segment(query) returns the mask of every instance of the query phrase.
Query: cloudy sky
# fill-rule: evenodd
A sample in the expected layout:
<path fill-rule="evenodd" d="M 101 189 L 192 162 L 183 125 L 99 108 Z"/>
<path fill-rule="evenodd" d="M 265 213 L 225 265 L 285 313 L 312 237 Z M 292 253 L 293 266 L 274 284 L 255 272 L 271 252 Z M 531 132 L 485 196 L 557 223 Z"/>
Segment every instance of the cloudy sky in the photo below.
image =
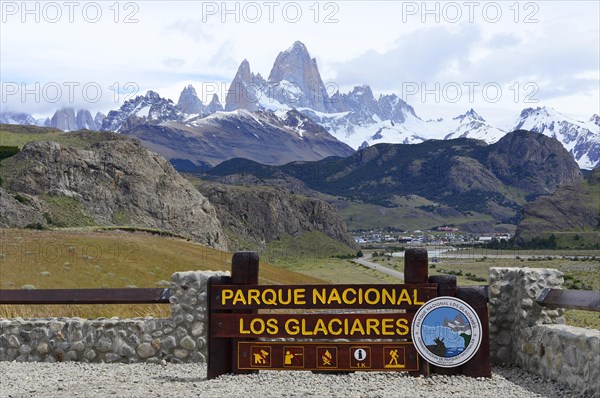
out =
<path fill-rule="evenodd" d="M 105 112 L 119 107 L 129 97 L 152 89 L 176 102 L 183 87 L 193 83 L 205 103 L 215 91 L 222 96 L 243 58 L 247 59 L 253 71 L 267 77 L 277 54 L 300 39 L 317 60 L 323 79 L 332 90 L 348 91 L 355 85 L 370 84 L 375 94 L 395 93 L 403 97 L 423 119 L 453 116 L 473 108 L 490 120 L 510 117 L 526 107 L 551 106 L 561 112 L 586 120 L 600 108 L 600 10 L 598 1 L 500 1 L 494 2 L 378 1 L 296 2 L 278 1 L 236 2 L 165 1 L 105 2 L 41 2 L 1 1 L 0 46 L 1 106 L 3 111 L 24 111 L 40 116 L 51 115 L 56 108 L 67 106 Z"/>

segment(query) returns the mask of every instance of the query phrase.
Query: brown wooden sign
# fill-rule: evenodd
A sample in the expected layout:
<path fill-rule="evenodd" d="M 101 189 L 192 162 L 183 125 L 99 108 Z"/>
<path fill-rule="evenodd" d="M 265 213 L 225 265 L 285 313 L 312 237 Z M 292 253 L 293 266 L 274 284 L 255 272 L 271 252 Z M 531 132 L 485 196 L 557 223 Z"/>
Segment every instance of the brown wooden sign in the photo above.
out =
<path fill-rule="evenodd" d="M 410 313 L 344 314 L 245 314 L 215 313 L 212 317 L 213 328 L 212 332 L 214 337 L 275 338 L 283 337 L 344 339 L 410 339 L 410 327 L 414 314 Z"/>
<path fill-rule="evenodd" d="M 258 285 L 258 254 L 253 252 L 238 252 L 233 256 L 231 277 L 215 276 L 210 279 L 208 288 L 209 330 L 207 378 L 211 379 L 227 373 L 249 373 L 261 370 L 303 370 L 341 372 L 365 370 L 378 371 L 407 371 L 415 375 L 428 375 L 432 371 L 444 374 L 462 373 L 474 377 L 491 377 L 487 323 L 487 296 L 477 289 L 456 288 L 456 276 L 436 276 L 428 278 L 427 250 L 423 249 L 408 249 L 405 254 L 405 284 L 369 285 Z M 481 321 L 483 337 L 478 351 L 458 367 L 448 369 L 431 365 L 418 355 L 425 355 L 417 348 L 430 349 L 414 345 L 412 339 L 422 338 L 422 329 L 410 330 L 417 318 L 414 313 L 441 296 L 458 297 L 470 305 Z M 311 313 L 289 313 L 291 309 L 305 309 Z M 297 339 L 296 341 L 271 341 L 276 338 Z M 432 307 L 431 314 L 438 309 Z M 349 342 L 338 342 L 346 338 Z"/>
<path fill-rule="evenodd" d="M 215 285 L 211 286 L 211 308 L 215 310 L 222 310 L 229 309 L 234 310 L 251 309 L 284 308 L 294 309 L 298 308 L 309 309 L 329 308 L 328 309 L 368 308 L 387 309 L 409 309 L 416 310 L 427 301 L 437 296 L 437 284 L 421 284 L 419 285 L 280 285 L 247 286 Z"/>
<path fill-rule="evenodd" d="M 300 370 L 335 371 L 419 371 L 419 361 L 417 352 L 411 343 L 396 342 L 374 343 L 348 343 L 314 342 L 303 343 L 287 342 L 238 342 L 237 368 L 244 370 Z"/>

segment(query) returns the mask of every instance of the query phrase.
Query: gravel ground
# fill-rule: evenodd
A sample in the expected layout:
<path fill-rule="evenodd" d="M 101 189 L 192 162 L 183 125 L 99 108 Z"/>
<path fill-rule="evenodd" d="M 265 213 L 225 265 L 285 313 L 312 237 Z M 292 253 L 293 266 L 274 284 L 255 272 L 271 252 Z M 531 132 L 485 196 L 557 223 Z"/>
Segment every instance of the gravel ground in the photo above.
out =
<path fill-rule="evenodd" d="M 516 397 L 583 397 L 563 386 L 543 381 L 516 368 L 494 368 L 492 379 L 475 379 L 459 376 L 410 377 L 404 373 L 379 372 L 381 373 L 361 372 L 338 375 L 315 374 L 307 372 L 262 371 L 258 374 L 232 376 L 226 375 L 214 380 L 206 381 L 206 366 L 198 364 L 164 365 L 132 364 L 128 365 L 114 364 L 56 363 L 30 363 L 0 362 L 0 397 L 7 397 L 145 397 L 241 397 L 246 398 L 261 397 L 302 397 L 306 396 L 323 397 L 462 397 L 493 398 Z"/>

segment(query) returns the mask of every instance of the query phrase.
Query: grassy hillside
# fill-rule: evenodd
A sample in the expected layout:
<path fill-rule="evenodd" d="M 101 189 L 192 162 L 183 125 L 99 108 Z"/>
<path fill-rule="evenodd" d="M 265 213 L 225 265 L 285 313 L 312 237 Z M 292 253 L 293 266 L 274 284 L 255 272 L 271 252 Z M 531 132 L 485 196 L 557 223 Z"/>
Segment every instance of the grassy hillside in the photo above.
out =
<path fill-rule="evenodd" d="M 81 130 L 76 134 L 72 133 L 66 133 L 60 130 L 46 127 L 12 125 L 0 124 L 0 146 L 16 146 L 21 148 L 26 144 L 30 142 L 41 141 L 52 141 L 79 148 L 87 148 L 94 143 L 110 139 L 124 138 L 117 134 L 106 132 L 96 132 Z"/>
<path fill-rule="evenodd" d="M 172 273 L 179 271 L 200 270 L 230 270 L 231 254 L 181 239 L 156 236 L 146 233 L 135 233 L 119 231 L 101 231 L 89 229 L 45 231 L 17 230 L 0 230 L 0 289 L 19 289 L 33 286 L 38 289 L 63 288 L 94 288 L 107 287 L 122 288 L 130 286 L 143 287 L 168 287 Z M 152 315 L 157 316 L 169 316 L 169 305 L 100 305 L 74 306 L 0 306 L 0 317 L 65 316 L 100 317 L 123 317 Z M 260 266 L 260 284 L 305 284 L 324 283 L 320 279 L 271 266 L 263 261 Z"/>

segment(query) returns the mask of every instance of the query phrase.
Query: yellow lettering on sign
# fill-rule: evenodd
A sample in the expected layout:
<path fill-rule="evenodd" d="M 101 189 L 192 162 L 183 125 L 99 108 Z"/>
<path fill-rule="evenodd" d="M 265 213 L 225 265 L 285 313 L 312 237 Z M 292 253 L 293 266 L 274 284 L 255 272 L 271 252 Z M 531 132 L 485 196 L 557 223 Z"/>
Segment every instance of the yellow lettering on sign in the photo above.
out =
<path fill-rule="evenodd" d="M 286 321 L 284 325 L 285 332 L 290 335 L 297 335 L 300 331 L 299 321 L 297 319 L 291 318 L 287 320 Z"/>
<path fill-rule="evenodd" d="M 325 325 L 325 321 L 324 323 L 323 319 L 318 319 L 316 323 L 315 327 L 313 331 L 313 334 L 321 333 L 328 334 L 328 329 Z"/>
<path fill-rule="evenodd" d="M 365 335 L 365 331 L 363 327 L 362 323 L 360 319 L 355 319 L 353 323 L 352 327 L 350 331 L 350 334 L 354 335 L 355 334 Z"/>
<path fill-rule="evenodd" d="M 388 336 L 390 335 L 394 335 L 394 331 L 393 329 L 394 325 L 392 319 L 387 318 L 382 320 L 381 327 L 381 334 L 384 335 Z"/>
<path fill-rule="evenodd" d="M 344 304 L 351 305 L 355 303 L 356 301 L 356 290 L 352 288 L 347 288 L 349 289 L 345 289 L 342 293 L 342 299 L 344 303 Z M 352 299 L 348 298 L 348 295 L 351 293 L 353 295 Z"/>
<path fill-rule="evenodd" d="M 408 320 L 404 318 L 400 318 L 396 320 L 396 334 L 401 335 L 405 335 L 409 334 L 410 328 L 409 330 L 408 324 Z"/>
<path fill-rule="evenodd" d="M 257 289 L 249 289 L 248 292 L 248 303 L 251 304 L 254 300 L 257 305 L 261 304 L 260 303 L 260 291 Z"/>
<path fill-rule="evenodd" d="M 416 305 L 421 305 L 426 304 L 422 301 L 419 301 L 417 295 L 418 292 L 417 289 L 413 289 L 413 303 Z"/>
<path fill-rule="evenodd" d="M 322 304 L 326 304 L 327 303 L 326 294 L 326 288 L 322 288 L 320 292 L 316 289 L 317 288 L 313 289 L 313 304 L 317 304 L 315 303 L 319 302 Z"/>
<path fill-rule="evenodd" d="M 247 303 L 247 302 L 244 295 L 242 290 L 237 290 L 234 295 L 232 303 L 233 305 L 237 305 L 238 303 L 239 302 L 244 305 L 248 304 Z"/>
<path fill-rule="evenodd" d="M 300 289 L 295 289 L 294 292 L 294 304 L 298 305 L 302 305 L 306 304 L 306 300 L 305 295 L 306 292 L 304 288 Z"/>
<path fill-rule="evenodd" d="M 379 328 L 379 320 L 377 319 L 372 319 L 368 318 L 370 319 L 366 319 L 366 334 L 369 335 L 373 334 L 376 335 L 380 335 Z"/>
<path fill-rule="evenodd" d="M 403 304 L 401 303 L 406 302 L 406 304 L 411 305 L 412 303 L 412 301 L 408 292 L 406 289 L 402 289 L 400 295 L 400 296 L 397 302 L 398 305 Z"/>
<path fill-rule="evenodd" d="M 339 304 L 343 303 L 339 293 L 339 292 L 335 287 L 331 292 L 328 299 L 327 304 L 332 304 L 333 301 L 335 301 Z"/>
<path fill-rule="evenodd" d="M 342 322 L 340 319 L 334 318 L 332 319 L 331 319 L 328 326 L 329 326 L 329 331 L 331 335 L 340 335 L 342 332 Z M 335 323 L 339 325 L 339 328 L 336 330 L 334 330 L 333 325 Z"/>
<path fill-rule="evenodd" d="M 223 289 L 221 297 L 222 305 L 225 305 L 227 300 L 232 298 L 233 296 L 233 290 L 229 289 Z"/>

